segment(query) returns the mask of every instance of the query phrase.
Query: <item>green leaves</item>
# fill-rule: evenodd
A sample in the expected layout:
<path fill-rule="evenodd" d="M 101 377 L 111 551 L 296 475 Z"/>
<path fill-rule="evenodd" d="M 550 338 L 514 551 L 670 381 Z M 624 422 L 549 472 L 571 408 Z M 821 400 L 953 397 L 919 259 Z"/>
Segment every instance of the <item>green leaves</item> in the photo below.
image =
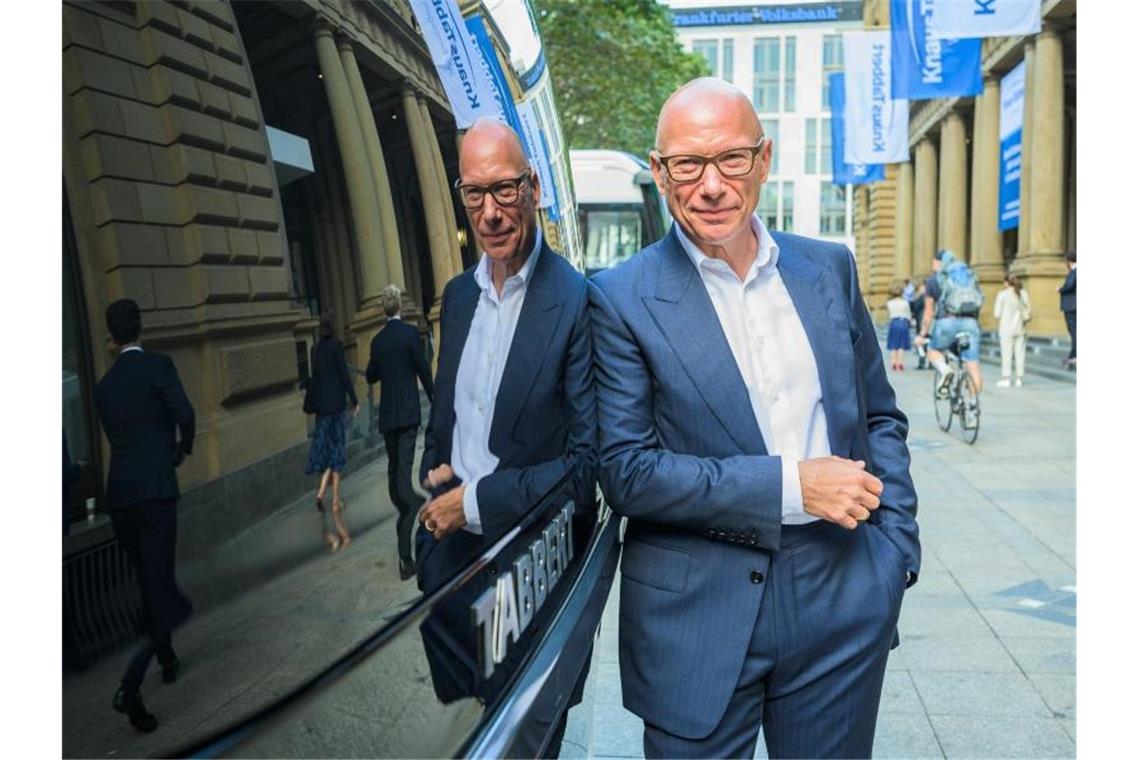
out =
<path fill-rule="evenodd" d="M 685 52 L 675 38 L 670 11 L 655 0 L 534 0 L 534 6 L 554 87 L 564 137 L 572 148 L 596 148 L 626 150 L 644 159 L 654 145 L 657 114 L 666 98 L 681 84 L 709 73 L 703 57 Z"/>

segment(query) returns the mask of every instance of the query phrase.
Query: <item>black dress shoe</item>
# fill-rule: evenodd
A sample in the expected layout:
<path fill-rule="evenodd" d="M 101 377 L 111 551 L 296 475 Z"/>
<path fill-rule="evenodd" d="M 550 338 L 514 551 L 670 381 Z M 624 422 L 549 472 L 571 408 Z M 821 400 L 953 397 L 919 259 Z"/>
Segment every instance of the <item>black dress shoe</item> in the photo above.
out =
<path fill-rule="evenodd" d="M 112 707 L 118 712 L 127 714 L 130 723 L 136 730 L 146 733 L 154 731 L 158 725 L 156 717 L 147 711 L 141 697 L 141 693 L 137 690 L 129 691 L 120 686 L 114 697 Z"/>
<path fill-rule="evenodd" d="M 416 570 L 414 562 L 402 559 L 401 559 L 399 563 L 400 580 L 408 580 L 416 575 Z"/>
<path fill-rule="evenodd" d="M 170 660 L 161 664 L 161 673 L 162 681 L 166 684 L 174 683 L 177 679 L 181 666 L 179 658 L 175 657 Z"/>

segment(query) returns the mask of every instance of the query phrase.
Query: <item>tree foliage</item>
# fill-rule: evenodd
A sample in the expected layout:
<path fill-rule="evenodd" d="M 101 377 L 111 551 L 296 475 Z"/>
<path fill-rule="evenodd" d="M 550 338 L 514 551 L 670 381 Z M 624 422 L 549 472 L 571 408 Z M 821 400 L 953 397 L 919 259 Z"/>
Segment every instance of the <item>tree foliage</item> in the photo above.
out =
<path fill-rule="evenodd" d="M 558 105 L 564 137 L 571 148 L 598 148 L 624 150 L 644 158 L 653 147 L 657 115 L 666 98 L 681 84 L 709 73 L 704 57 L 685 52 L 676 39 L 669 9 L 655 0 L 533 0 Z"/>

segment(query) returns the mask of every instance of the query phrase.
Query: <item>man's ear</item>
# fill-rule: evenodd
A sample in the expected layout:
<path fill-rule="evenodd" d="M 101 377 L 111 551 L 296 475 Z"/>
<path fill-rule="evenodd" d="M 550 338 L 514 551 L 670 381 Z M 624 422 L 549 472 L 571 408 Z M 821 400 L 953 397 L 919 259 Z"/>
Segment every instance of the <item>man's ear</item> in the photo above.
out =
<path fill-rule="evenodd" d="M 650 152 L 649 157 L 649 162 L 656 186 L 663 198 L 666 194 L 665 179 L 666 171 L 655 150 Z"/>
<path fill-rule="evenodd" d="M 541 197 L 541 190 L 539 176 L 538 172 L 532 167 L 530 167 L 529 182 L 533 191 L 533 200 L 536 210 L 539 206 Z"/>

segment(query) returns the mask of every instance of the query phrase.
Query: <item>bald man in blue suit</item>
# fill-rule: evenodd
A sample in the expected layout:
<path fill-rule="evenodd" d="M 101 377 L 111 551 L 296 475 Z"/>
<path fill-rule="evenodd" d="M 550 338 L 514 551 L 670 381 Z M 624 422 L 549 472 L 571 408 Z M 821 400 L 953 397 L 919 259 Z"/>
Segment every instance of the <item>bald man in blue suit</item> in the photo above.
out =
<path fill-rule="evenodd" d="M 906 419 L 897 407 L 849 250 L 840 245 L 767 230 L 754 212 L 773 150 L 746 96 L 721 80 L 699 79 L 674 92 L 662 109 L 651 167 L 676 223 L 667 236 L 628 261 L 591 279 L 589 293 L 594 339 L 601 486 L 613 510 L 628 517 L 622 563 L 619 653 L 624 705 L 645 721 L 644 748 L 647 757 L 752 757 L 761 726 L 770 757 L 870 757 L 883 678 L 905 588 L 918 577 L 917 498 L 909 472 Z"/>

